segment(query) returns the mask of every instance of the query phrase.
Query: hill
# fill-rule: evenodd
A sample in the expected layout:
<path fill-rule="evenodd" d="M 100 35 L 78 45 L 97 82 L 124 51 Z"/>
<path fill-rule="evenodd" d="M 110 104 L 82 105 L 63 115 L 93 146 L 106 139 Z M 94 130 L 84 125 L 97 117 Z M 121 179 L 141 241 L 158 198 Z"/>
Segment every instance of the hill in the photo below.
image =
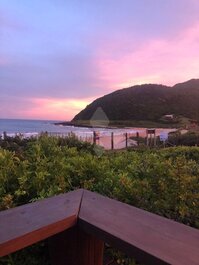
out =
<path fill-rule="evenodd" d="M 193 119 L 199 121 L 199 79 L 193 79 L 186 82 L 177 84 L 172 87 L 154 84 L 150 84 L 138 85 L 118 90 L 95 100 L 75 116 L 71 122 L 77 125 L 90 124 L 90 120 L 102 120 L 106 119 L 109 120 L 109 125 L 141 125 L 145 126 L 151 124 L 151 126 L 158 124 L 163 126 L 177 126 L 182 123 L 183 120 Z M 163 116 L 173 114 L 173 119 L 168 119 Z M 99 115 L 95 114 L 99 111 Z"/>

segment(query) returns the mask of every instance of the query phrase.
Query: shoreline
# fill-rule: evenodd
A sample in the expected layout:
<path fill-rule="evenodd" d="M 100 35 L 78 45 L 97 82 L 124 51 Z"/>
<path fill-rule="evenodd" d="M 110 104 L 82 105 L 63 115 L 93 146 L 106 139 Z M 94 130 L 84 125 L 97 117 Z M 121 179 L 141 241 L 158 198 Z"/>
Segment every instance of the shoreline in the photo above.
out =
<path fill-rule="evenodd" d="M 158 123 L 150 124 L 148 123 L 144 124 L 136 123 L 128 124 L 130 123 L 118 124 L 116 123 L 112 125 L 102 126 L 104 125 L 97 125 L 97 123 L 93 126 L 94 125 L 89 125 L 89 123 L 79 123 L 67 121 L 65 122 L 59 122 L 53 123 L 54 125 L 59 126 L 70 126 L 82 128 L 90 128 L 109 129 L 131 129 L 135 128 L 146 129 L 176 129 L 176 130 L 181 128 L 182 130 L 182 127 L 180 127 L 176 124 L 162 124 Z M 174 126 L 175 125 L 177 126 Z"/>
<path fill-rule="evenodd" d="M 102 126 L 96 125 L 94 126 L 86 124 L 79 124 L 68 122 L 59 122 L 57 123 L 53 123 L 54 125 L 61 126 L 59 125 L 64 126 L 71 126 L 79 128 L 79 127 L 82 128 L 92 128 L 107 129 L 129 129 L 132 127 L 128 126 L 129 127 L 123 126 Z"/>

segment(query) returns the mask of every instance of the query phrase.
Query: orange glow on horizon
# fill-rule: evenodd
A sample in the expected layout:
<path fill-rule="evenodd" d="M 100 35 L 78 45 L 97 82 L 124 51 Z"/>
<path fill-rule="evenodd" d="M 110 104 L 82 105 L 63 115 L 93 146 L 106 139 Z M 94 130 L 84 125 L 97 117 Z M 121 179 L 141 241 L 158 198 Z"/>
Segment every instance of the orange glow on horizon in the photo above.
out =
<path fill-rule="evenodd" d="M 94 100 L 94 98 L 78 99 L 63 99 L 43 98 L 38 98 L 34 99 L 30 99 L 30 100 L 33 104 L 35 106 L 26 111 L 26 118 L 46 119 L 55 120 L 70 120 L 79 112 L 83 109 L 90 103 Z"/>

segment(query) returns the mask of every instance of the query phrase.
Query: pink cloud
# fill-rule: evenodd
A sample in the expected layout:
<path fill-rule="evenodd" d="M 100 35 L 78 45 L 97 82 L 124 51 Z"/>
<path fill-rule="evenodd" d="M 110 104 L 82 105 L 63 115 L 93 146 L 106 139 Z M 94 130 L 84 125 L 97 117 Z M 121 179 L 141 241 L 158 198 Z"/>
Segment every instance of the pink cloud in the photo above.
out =
<path fill-rule="evenodd" d="M 61 99 L 57 98 L 18 98 L 14 96 L 9 98 L 9 105 L 14 107 L 9 108 L 5 97 L 0 98 L 0 118 L 12 118 L 27 119 L 62 120 L 70 120 L 80 111 L 84 108 L 95 99 L 93 98 L 76 99 L 70 98 L 65 98 Z"/>
<path fill-rule="evenodd" d="M 106 80 L 109 88 L 115 89 L 140 83 L 162 83 L 170 85 L 193 78 L 199 77 L 199 24 L 197 24 L 179 33 L 175 38 L 169 39 L 152 39 L 146 43 L 145 43 L 140 46 L 137 43 L 137 50 L 133 47 L 131 51 L 126 52 L 124 55 L 114 59 L 109 50 L 106 50 L 100 53 L 98 59 L 99 66 L 101 70 L 101 77 Z M 123 41 L 122 38 L 116 46 L 123 45 Z"/>
<path fill-rule="evenodd" d="M 22 112 L 23 114 L 25 113 L 25 118 L 36 118 L 40 119 L 61 120 L 70 120 L 80 111 L 84 108 L 91 102 L 95 99 L 91 98 L 79 99 L 63 99 L 43 98 L 35 98 L 30 100 L 32 103 L 32 107 L 28 108 L 26 112 Z"/>

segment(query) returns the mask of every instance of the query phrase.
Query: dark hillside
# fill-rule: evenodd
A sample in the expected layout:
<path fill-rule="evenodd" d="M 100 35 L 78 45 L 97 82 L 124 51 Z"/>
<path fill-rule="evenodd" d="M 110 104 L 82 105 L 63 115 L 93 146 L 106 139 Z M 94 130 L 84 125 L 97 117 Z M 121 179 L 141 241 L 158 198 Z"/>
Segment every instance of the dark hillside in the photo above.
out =
<path fill-rule="evenodd" d="M 87 121 L 91 119 L 98 107 L 102 108 L 109 120 L 113 122 L 116 121 L 144 121 L 161 122 L 162 116 L 168 114 L 173 114 L 176 116 L 182 116 L 191 119 L 195 119 L 199 120 L 199 79 L 193 79 L 183 83 L 177 84 L 172 87 L 154 84 L 139 85 L 119 90 L 97 99 L 90 104 L 73 118 L 72 122 Z"/>

